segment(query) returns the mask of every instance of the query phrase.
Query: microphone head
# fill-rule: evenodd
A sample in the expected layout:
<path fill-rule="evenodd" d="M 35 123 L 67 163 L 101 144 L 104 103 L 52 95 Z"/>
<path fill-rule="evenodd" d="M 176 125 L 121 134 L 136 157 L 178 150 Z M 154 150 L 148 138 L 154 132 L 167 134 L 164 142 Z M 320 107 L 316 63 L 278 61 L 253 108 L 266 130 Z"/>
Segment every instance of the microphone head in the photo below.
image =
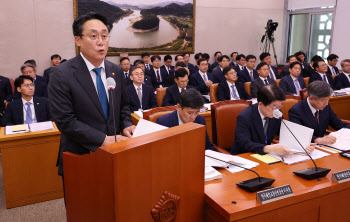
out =
<path fill-rule="evenodd" d="M 109 77 L 105 80 L 107 80 L 107 86 L 109 90 L 111 90 L 115 88 L 116 87 L 116 83 L 114 79 L 111 77 Z"/>
<path fill-rule="evenodd" d="M 281 119 L 283 115 L 281 111 L 277 109 L 273 111 L 273 114 L 274 118 L 279 119 Z"/>

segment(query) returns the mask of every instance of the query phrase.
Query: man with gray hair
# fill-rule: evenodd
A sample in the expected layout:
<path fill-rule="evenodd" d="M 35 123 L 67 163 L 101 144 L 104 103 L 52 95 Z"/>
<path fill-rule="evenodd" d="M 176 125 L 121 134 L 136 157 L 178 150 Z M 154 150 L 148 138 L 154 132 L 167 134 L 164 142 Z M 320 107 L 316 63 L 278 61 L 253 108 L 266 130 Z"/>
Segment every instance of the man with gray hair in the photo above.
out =
<path fill-rule="evenodd" d="M 350 125 L 343 123 L 337 116 L 333 111 L 328 103 L 333 91 L 329 84 L 325 82 L 321 81 L 314 81 L 307 86 L 308 94 L 308 98 L 301 101 L 294 105 L 289 111 L 289 120 L 295 123 L 314 129 L 314 133 L 311 141 L 320 144 L 330 145 L 336 143 L 336 137 L 329 135 L 325 135 L 327 127 L 330 126 L 336 130 L 339 130 L 343 128 L 350 128 Z"/>
<path fill-rule="evenodd" d="M 346 59 L 341 61 L 341 67 L 343 71 L 344 72 L 335 77 L 335 87 L 337 90 L 345 88 L 349 88 L 350 86 L 350 59 Z"/>

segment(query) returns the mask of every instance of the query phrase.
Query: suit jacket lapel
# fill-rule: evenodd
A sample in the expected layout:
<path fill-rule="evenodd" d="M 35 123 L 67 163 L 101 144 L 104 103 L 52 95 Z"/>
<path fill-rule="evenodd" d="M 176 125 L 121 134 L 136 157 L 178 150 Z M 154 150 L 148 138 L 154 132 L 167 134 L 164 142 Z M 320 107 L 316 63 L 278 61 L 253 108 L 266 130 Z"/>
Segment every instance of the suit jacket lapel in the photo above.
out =
<path fill-rule="evenodd" d="M 19 122 L 23 123 L 24 121 L 24 119 L 23 114 L 24 116 L 23 109 L 24 105 L 21 98 L 20 98 L 18 103 L 16 104 L 16 108 L 19 115 L 20 120 Z"/>
<path fill-rule="evenodd" d="M 261 118 L 258 110 L 258 106 L 256 105 L 257 106 L 253 107 L 253 120 L 252 120 L 254 127 L 255 125 L 256 131 L 258 134 L 260 141 L 263 141 L 261 142 L 265 143 L 265 139 L 264 130 Z"/>
<path fill-rule="evenodd" d="M 230 90 L 227 82 L 225 80 L 224 84 L 224 88 L 225 92 L 224 90 L 224 95 L 227 100 L 230 100 L 231 99 Z"/>
<path fill-rule="evenodd" d="M 315 117 L 310 108 L 308 105 L 307 101 L 305 98 L 302 102 L 304 110 L 304 113 L 307 119 L 311 119 L 312 127 L 313 129 L 314 127 L 315 131 L 314 133 L 316 133 L 316 130 L 318 134 L 318 125 L 317 125 Z"/>
<path fill-rule="evenodd" d="M 41 112 L 40 111 L 40 107 L 41 109 L 40 103 L 37 102 L 35 97 L 33 97 L 33 102 L 35 113 L 35 115 L 37 122 L 40 122 L 41 118 L 40 117 L 40 113 L 43 113 Z"/>

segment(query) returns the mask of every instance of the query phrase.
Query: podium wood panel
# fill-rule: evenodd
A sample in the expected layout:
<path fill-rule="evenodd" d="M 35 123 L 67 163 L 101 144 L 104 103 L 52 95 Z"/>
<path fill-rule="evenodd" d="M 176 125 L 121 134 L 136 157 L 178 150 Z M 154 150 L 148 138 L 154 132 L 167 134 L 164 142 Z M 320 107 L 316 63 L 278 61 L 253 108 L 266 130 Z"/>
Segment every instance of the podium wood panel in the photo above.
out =
<path fill-rule="evenodd" d="M 203 221 L 204 193 L 204 162 L 205 140 L 205 129 L 201 124 L 189 123 L 183 125 L 123 141 L 107 146 L 99 148 L 96 152 L 84 155 L 77 155 L 70 153 L 64 153 L 64 167 L 66 198 L 67 222 L 112 221 L 153 221 L 151 211 L 158 202 L 165 191 L 181 197 L 178 207 L 176 221 Z"/>
<path fill-rule="evenodd" d="M 329 103 L 335 114 L 341 119 L 350 120 L 350 95 L 346 95 L 348 96 L 335 97 L 331 97 L 329 101 Z"/>
<path fill-rule="evenodd" d="M 1 128 L 0 133 L 0 142 L 4 184 L 6 201 L 6 207 L 10 208 L 39 202 L 63 197 L 62 178 L 58 176 L 56 164 L 60 140 L 60 133 L 57 129 L 39 132 L 34 132 L 10 135 L 4 135 L 5 128 Z"/>

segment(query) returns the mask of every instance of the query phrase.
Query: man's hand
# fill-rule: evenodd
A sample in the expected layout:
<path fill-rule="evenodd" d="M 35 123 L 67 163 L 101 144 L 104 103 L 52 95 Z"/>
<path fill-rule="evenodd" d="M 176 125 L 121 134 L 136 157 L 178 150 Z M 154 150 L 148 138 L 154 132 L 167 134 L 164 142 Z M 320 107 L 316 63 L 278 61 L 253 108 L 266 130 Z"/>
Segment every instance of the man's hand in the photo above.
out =
<path fill-rule="evenodd" d="M 267 153 L 273 152 L 280 156 L 291 154 L 293 154 L 293 152 L 283 145 L 281 145 L 275 144 L 277 145 L 268 145 L 264 147 L 264 152 Z"/>
<path fill-rule="evenodd" d="M 336 141 L 336 137 L 329 135 L 315 139 L 315 143 L 319 144 L 330 145 L 335 143 Z"/>
<path fill-rule="evenodd" d="M 205 82 L 206 86 L 210 87 L 209 86 L 212 84 L 214 83 L 210 80 L 208 80 Z"/>
<path fill-rule="evenodd" d="M 109 145 L 115 143 L 115 137 L 113 136 L 107 136 L 102 146 L 103 146 Z M 120 141 L 129 139 L 128 137 L 120 136 L 122 135 L 117 135 L 116 138 L 118 143 Z"/>
<path fill-rule="evenodd" d="M 310 154 L 314 151 L 316 143 L 311 143 L 307 148 L 306 146 L 306 150 L 308 154 Z"/>
<path fill-rule="evenodd" d="M 134 125 L 130 126 L 124 129 L 123 131 L 123 135 L 129 138 L 131 138 L 134 131 L 136 127 L 137 126 Z"/>

